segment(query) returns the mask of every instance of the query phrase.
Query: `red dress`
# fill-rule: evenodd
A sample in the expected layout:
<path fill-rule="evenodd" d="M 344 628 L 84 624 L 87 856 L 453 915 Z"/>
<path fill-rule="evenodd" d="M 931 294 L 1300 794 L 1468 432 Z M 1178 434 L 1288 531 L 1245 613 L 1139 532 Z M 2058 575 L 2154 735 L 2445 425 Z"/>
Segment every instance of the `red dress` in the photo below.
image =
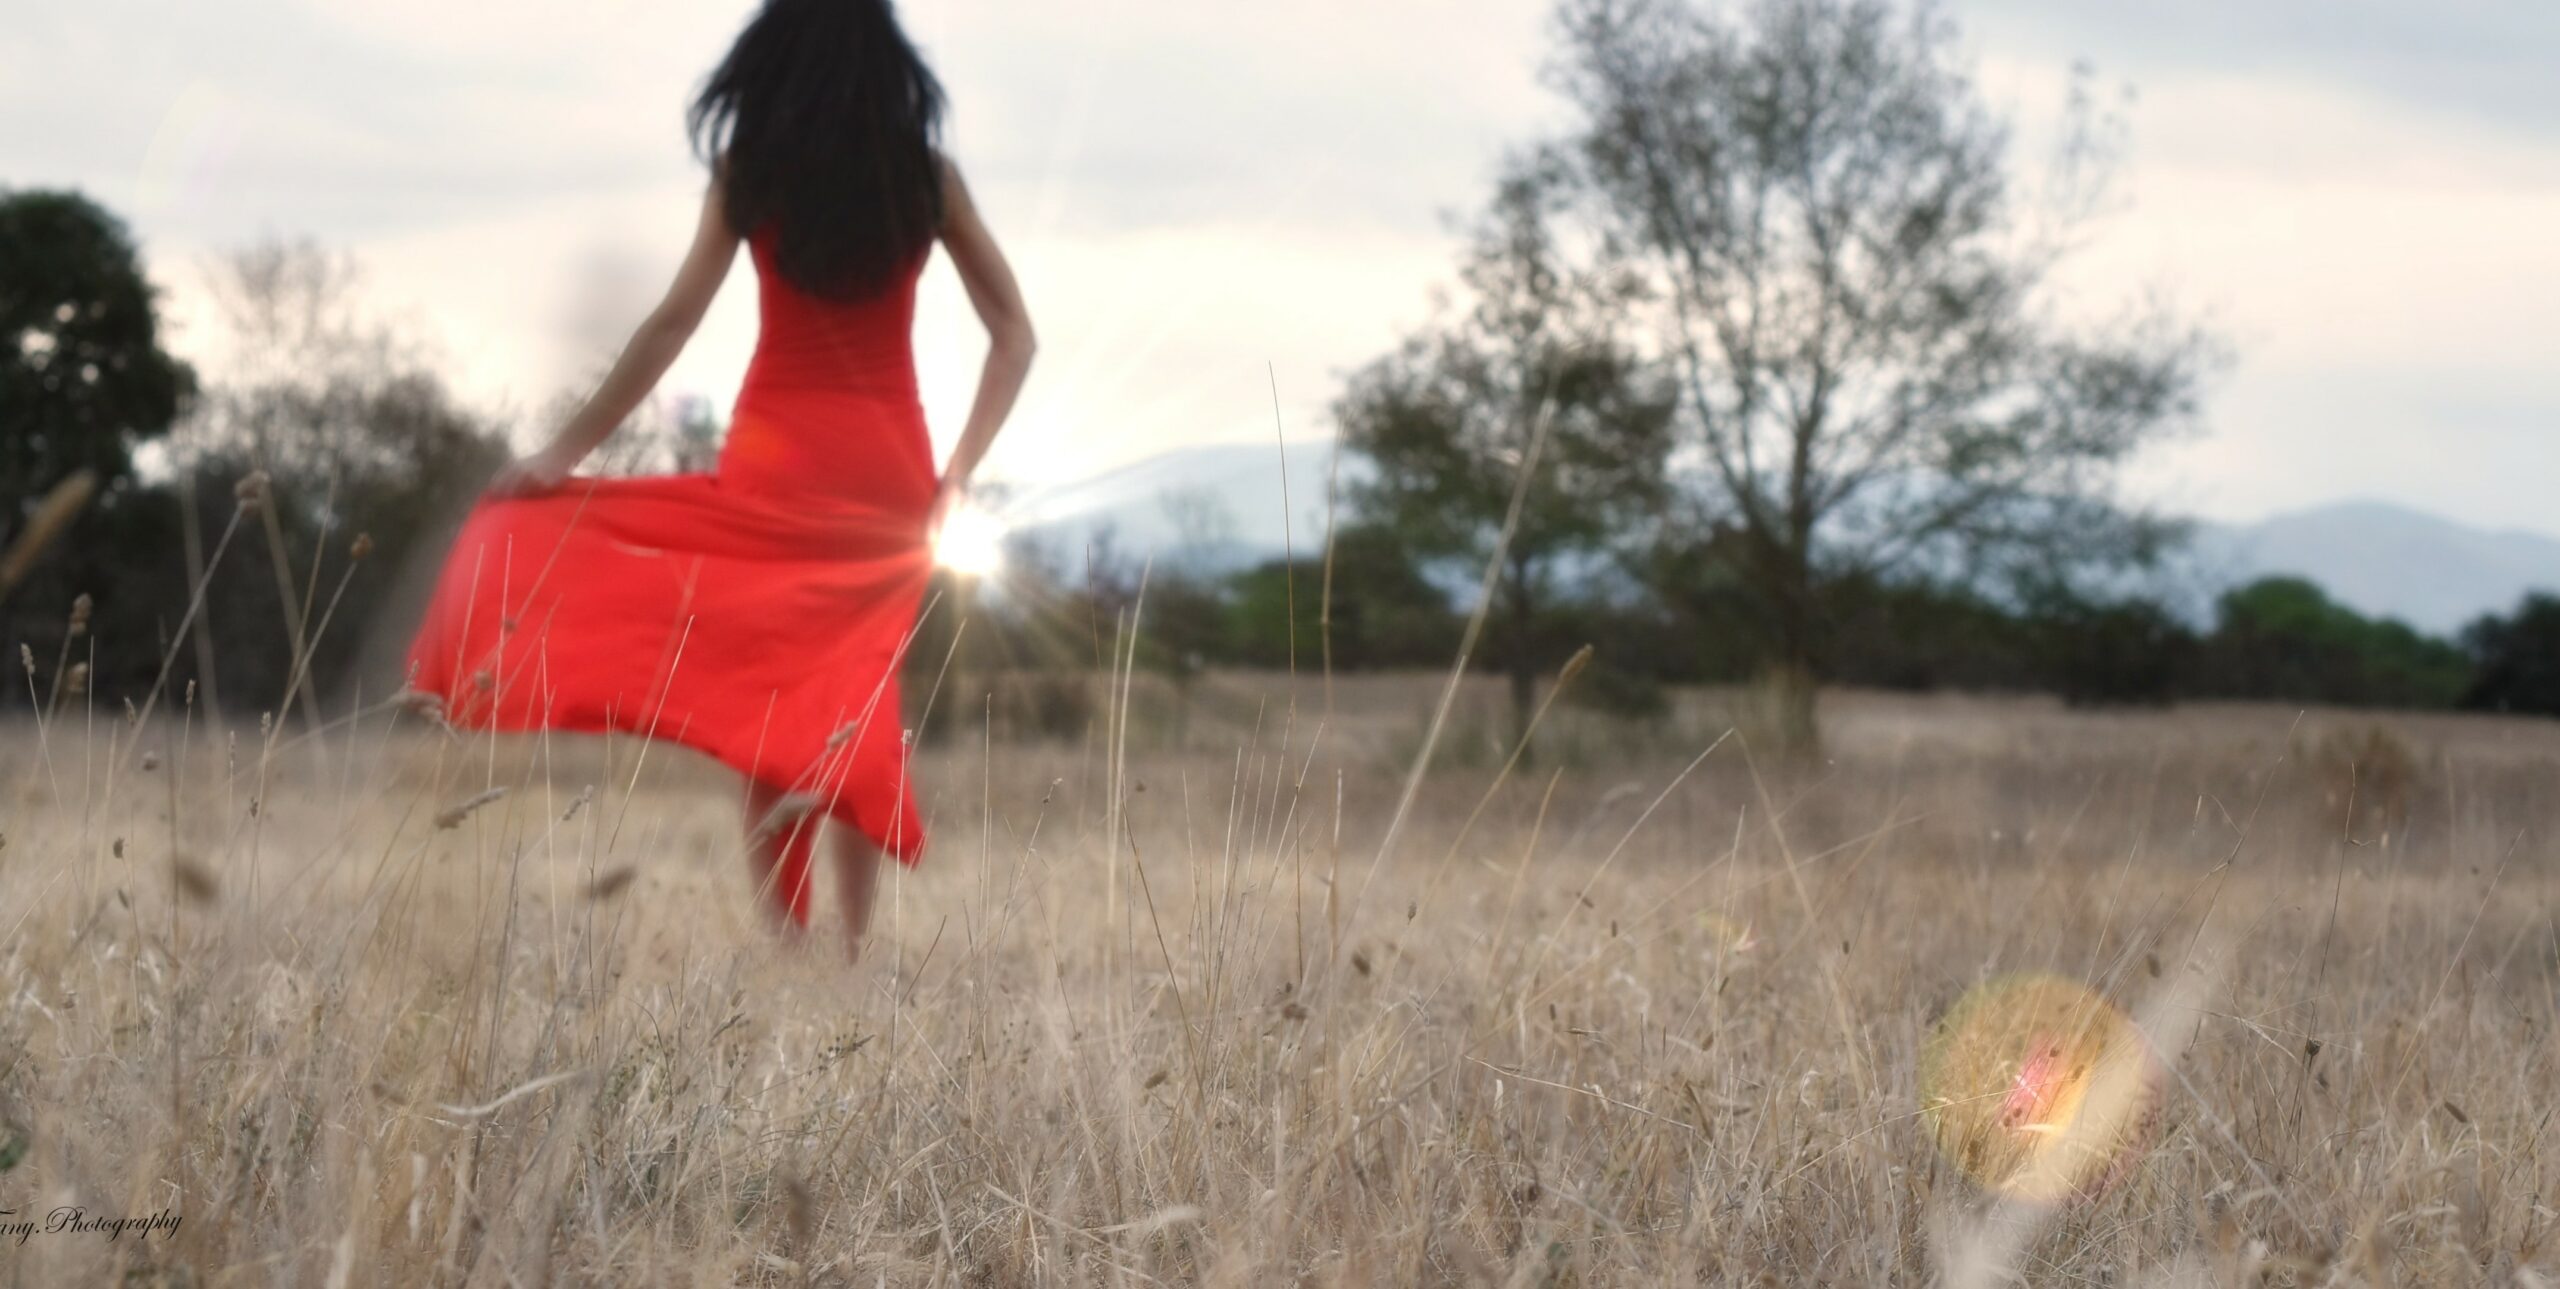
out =
<path fill-rule="evenodd" d="M 812 794 L 826 813 L 912 866 L 924 839 L 910 783 L 897 674 L 932 566 L 925 530 L 938 479 L 917 388 L 909 336 L 922 253 L 884 292 L 855 303 L 834 303 L 799 291 L 776 274 L 765 236 L 749 239 L 761 294 L 759 339 L 714 473 L 627 479 L 574 477 L 543 495 L 484 499 L 466 520 L 409 654 L 410 684 L 456 727 L 629 733 L 691 746 L 782 792 Z M 795 915 L 805 919 L 805 892 L 792 891 Z"/>

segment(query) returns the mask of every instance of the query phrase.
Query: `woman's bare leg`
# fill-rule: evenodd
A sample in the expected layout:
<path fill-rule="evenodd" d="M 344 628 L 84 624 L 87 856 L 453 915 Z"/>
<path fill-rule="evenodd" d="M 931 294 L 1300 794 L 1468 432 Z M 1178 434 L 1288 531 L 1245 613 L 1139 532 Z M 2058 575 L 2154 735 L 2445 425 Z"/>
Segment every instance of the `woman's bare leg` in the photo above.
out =
<path fill-rule="evenodd" d="M 837 879 L 836 884 L 844 920 L 845 950 L 848 959 L 859 959 L 871 923 L 877 895 L 882 853 L 857 831 L 850 828 L 838 828 L 834 836 L 832 849 L 836 865 Z"/>
<path fill-rule="evenodd" d="M 814 812 L 787 810 L 788 796 L 760 782 L 749 782 L 745 822 L 750 876 L 756 883 L 758 901 L 775 927 L 794 932 L 807 928 L 812 900 L 812 859 L 820 823 Z"/>

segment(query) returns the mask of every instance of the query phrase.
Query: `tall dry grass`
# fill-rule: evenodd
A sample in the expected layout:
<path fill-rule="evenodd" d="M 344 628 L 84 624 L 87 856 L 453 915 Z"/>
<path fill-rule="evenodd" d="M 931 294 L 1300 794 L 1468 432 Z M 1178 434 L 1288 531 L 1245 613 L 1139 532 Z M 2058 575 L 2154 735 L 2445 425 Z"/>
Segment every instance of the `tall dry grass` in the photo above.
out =
<path fill-rule="evenodd" d="M 374 712 L 312 736 L 188 727 L 182 695 L 146 727 L 76 703 L 0 734 L 0 1162 L 0 1210 L 182 1215 L 175 1234 L 0 1238 L 0 1277 L 13 1284 L 1917 1284 L 2537 1284 L 2552 1278 L 2560 957 L 2552 855 L 2560 731 L 2523 723 L 2221 710 L 2086 716 L 2028 702 L 1835 698 L 1826 763 L 1781 769 L 1724 734 L 1729 703 L 1708 694 L 1641 730 L 1558 708 L 1543 753 L 1499 783 L 1499 695 L 1469 687 L 1389 852 L 1381 851 L 1437 682 L 1341 678 L 1328 715 L 1314 683 L 1225 675 L 1205 682 L 1176 751 L 1139 720 L 1073 740 L 939 747 L 922 763 L 937 842 L 923 870 L 893 879 L 864 965 L 774 943 L 751 904 L 731 782 L 664 747 L 453 736 Z M 1916 1077 L 1934 1023 L 1977 984 L 2020 970 L 2079 980 L 2149 1026 L 2169 1066 L 2152 1144 L 2098 1199 L 2054 1208 L 2008 1201 L 1950 1166 L 1929 1138 L 1928 1098 Z M 2389 761 L 2391 805 L 2368 808 L 2364 765 Z"/>

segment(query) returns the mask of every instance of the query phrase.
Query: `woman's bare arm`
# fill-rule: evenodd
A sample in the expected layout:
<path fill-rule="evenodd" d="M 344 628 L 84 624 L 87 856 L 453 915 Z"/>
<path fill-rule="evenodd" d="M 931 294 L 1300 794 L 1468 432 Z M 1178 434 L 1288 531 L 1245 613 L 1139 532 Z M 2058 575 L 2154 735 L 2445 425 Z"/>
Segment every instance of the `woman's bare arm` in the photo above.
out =
<path fill-rule="evenodd" d="M 597 390 L 544 448 L 512 464 L 495 485 L 501 491 L 534 490 L 554 486 L 625 421 L 656 386 L 693 336 L 734 262 L 740 239 L 727 220 L 722 182 L 716 175 L 706 194 L 692 246 L 661 302 L 638 328 Z"/>
<path fill-rule="evenodd" d="M 936 527 L 961 494 L 1010 413 L 1027 376 L 1036 347 L 1031 322 L 1012 271 L 976 209 L 957 168 L 946 159 L 941 163 L 945 213 L 941 236 L 975 310 L 990 335 L 990 345 L 965 427 L 946 465 L 933 519 Z"/>

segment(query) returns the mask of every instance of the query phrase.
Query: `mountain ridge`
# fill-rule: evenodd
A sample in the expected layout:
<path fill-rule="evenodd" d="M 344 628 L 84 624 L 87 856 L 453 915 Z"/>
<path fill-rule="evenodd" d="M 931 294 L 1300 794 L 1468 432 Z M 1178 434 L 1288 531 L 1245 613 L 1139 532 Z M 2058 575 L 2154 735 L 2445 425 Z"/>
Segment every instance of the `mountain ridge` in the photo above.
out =
<path fill-rule="evenodd" d="M 2394 617 L 2431 634 L 2452 635 L 2483 614 L 2509 612 L 2530 590 L 2560 591 L 2560 537 L 2516 527 L 2484 528 L 2382 497 L 2354 496 L 2241 522 L 2201 521 L 2185 563 L 2209 593 L 2264 576 L 2302 576 L 2319 584 L 2337 601 L 2369 617 Z M 1356 479 L 1362 466 L 1347 456 L 1334 476 L 1335 439 L 1287 443 L 1221 443 L 1176 449 L 1098 472 L 1082 480 L 1022 492 L 1003 507 L 1012 526 L 1078 545 L 1105 533 L 1115 546 L 1170 566 L 1215 575 L 1281 556 L 1283 549 L 1320 550 L 1327 520 L 1327 490 Z"/>

